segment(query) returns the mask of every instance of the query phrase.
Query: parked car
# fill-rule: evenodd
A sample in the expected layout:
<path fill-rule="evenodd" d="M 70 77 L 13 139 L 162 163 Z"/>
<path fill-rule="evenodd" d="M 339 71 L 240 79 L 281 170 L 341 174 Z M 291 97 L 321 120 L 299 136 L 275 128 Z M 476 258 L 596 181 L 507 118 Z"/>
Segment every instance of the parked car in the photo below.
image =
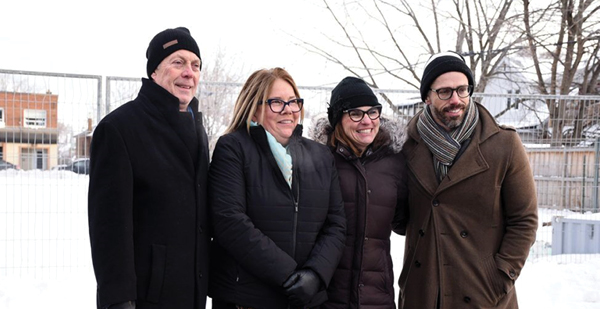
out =
<path fill-rule="evenodd" d="M 51 170 L 56 170 L 56 171 L 60 170 L 64 170 L 69 166 L 66 164 L 61 164 L 57 165 L 51 168 Z"/>
<path fill-rule="evenodd" d="M 13 164 L 9 162 L 5 161 L 2 159 L 0 159 L 0 170 L 13 169 L 17 169 L 16 165 Z"/>
<path fill-rule="evenodd" d="M 89 168 L 90 162 L 89 158 L 80 158 L 82 159 L 77 159 L 72 162 L 72 163 L 66 166 L 59 169 L 63 170 L 67 170 L 80 174 L 89 174 Z"/>

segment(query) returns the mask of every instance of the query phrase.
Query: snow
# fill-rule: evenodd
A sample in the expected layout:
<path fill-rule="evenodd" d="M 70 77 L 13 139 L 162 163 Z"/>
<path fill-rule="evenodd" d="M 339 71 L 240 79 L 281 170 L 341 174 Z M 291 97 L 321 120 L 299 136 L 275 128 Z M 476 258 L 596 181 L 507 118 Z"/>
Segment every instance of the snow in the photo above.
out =
<path fill-rule="evenodd" d="M 87 193 L 88 177 L 65 171 L 9 171 L 0 171 L 0 308 L 9 309 L 52 308 L 95 308 L 95 278 L 92 270 L 87 227 Z M 552 226 L 542 226 L 544 222 L 551 222 L 553 216 L 575 217 L 579 219 L 600 220 L 600 214 L 584 214 L 540 208 L 540 227 L 537 233 L 537 240 L 531 250 L 530 256 L 516 284 L 520 308 L 557 308 L 600 309 L 600 254 L 583 254 L 551 255 Z M 404 236 L 392 235 L 392 253 L 396 278 L 400 274 L 404 250 Z"/>

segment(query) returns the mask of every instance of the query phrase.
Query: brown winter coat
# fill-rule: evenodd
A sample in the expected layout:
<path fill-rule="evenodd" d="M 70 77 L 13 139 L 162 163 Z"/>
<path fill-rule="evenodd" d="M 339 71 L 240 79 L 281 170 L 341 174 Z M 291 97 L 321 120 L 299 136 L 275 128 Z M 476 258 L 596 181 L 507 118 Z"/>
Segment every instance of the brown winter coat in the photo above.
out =
<path fill-rule="evenodd" d="M 416 126 L 418 115 L 411 120 L 408 127 L 408 139 L 403 148 L 409 167 L 409 203 L 410 219 L 407 227 L 404 266 L 399 280 L 400 290 L 399 308 L 435 308 L 439 296 L 440 309 L 471 308 L 518 308 L 514 283 L 522 269 L 534 240 L 537 227 L 537 203 L 533 177 L 523 145 L 514 130 L 499 127 L 486 109 L 478 104 L 480 121 L 467 148 L 439 185 L 434 171 L 432 154 L 418 132 Z"/>

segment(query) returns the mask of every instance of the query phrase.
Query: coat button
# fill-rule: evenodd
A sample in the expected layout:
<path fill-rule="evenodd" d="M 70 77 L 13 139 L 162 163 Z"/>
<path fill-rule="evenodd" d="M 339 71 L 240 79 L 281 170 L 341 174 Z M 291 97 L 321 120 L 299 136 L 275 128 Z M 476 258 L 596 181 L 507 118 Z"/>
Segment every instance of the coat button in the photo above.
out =
<path fill-rule="evenodd" d="M 371 190 L 369 188 L 367 191 L 368 194 L 371 194 Z"/>
<path fill-rule="evenodd" d="M 202 272 L 199 272 L 198 274 L 198 278 L 202 278 L 203 276 Z"/>
<path fill-rule="evenodd" d="M 364 284 L 361 283 L 357 286 L 360 288 L 364 287 Z"/>
<path fill-rule="evenodd" d="M 364 237 L 364 241 L 368 241 L 370 239 L 368 237 Z"/>
<path fill-rule="evenodd" d="M 467 296 L 466 295 L 463 299 L 465 303 L 470 303 L 471 302 L 471 298 Z"/>
<path fill-rule="evenodd" d="M 419 261 L 415 261 L 415 265 L 417 268 L 421 267 L 421 263 Z"/>
<path fill-rule="evenodd" d="M 420 229 L 419 232 L 418 232 L 421 237 L 422 237 L 426 234 L 425 233 L 423 229 Z"/>
<path fill-rule="evenodd" d="M 510 277 L 513 278 L 517 275 L 516 274 L 514 271 L 510 271 L 509 274 Z"/>
<path fill-rule="evenodd" d="M 436 198 L 436 200 L 433 200 L 432 205 L 435 207 L 439 206 L 439 202 Z"/>
<path fill-rule="evenodd" d="M 462 231 L 461 230 L 460 235 L 462 238 L 466 238 L 468 236 L 468 232 L 466 231 Z"/>
<path fill-rule="evenodd" d="M 202 226 L 199 226 L 198 229 L 198 233 L 200 234 L 204 233 L 203 232 Z"/>

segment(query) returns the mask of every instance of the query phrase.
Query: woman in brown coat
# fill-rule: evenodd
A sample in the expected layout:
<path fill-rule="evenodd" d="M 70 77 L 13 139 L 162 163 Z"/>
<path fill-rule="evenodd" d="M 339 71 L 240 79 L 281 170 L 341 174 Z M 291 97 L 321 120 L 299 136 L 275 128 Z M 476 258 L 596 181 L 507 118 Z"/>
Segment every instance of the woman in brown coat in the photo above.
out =
<path fill-rule="evenodd" d="M 320 308 L 395 308 L 394 297 L 394 280 L 390 247 L 390 236 L 392 229 L 400 233 L 404 227 L 404 218 L 400 216 L 405 210 L 407 197 L 405 160 L 401 152 L 401 134 L 390 135 L 388 128 L 395 132 L 399 126 L 390 125 L 380 118 L 381 106 L 371 89 L 360 79 L 349 76 L 340 82 L 333 91 L 328 111 L 329 125 L 325 125 L 326 142 L 334 154 L 339 175 L 347 220 L 347 237 L 343 255 L 328 289 L 328 301 Z"/>

